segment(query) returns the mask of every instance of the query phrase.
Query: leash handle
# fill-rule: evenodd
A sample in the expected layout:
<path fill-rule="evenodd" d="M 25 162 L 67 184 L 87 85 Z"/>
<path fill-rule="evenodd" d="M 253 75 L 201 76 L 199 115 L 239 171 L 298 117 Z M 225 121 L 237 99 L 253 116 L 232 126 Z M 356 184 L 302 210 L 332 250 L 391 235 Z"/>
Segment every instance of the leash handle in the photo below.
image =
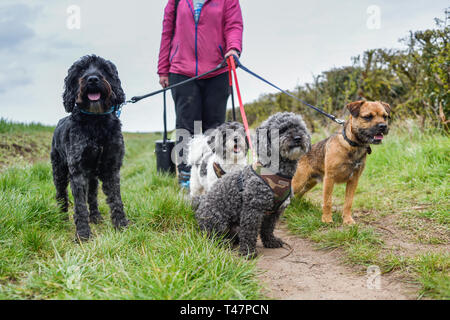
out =
<path fill-rule="evenodd" d="M 245 112 L 244 106 L 242 100 L 241 94 L 237 77 L 235 58 L 234 56 L 229 56 L 228 61 L 230 65 L 234 75 L 234 78 L 236 87 L 236 91 L 238 98 L 240 110 L 241 115 L 245 130 L 247 138 L 249 143 L 249 147 L 252 151 L 253 159 L 254 161 L 256 159 L 256 155 L 251 139 L 248 123 Z"/>

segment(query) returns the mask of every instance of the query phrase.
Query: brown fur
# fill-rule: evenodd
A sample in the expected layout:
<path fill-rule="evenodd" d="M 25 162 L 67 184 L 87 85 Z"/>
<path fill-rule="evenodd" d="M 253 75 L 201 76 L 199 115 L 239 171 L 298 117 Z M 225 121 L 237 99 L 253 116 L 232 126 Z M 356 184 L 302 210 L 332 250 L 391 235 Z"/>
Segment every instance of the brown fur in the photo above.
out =
<path fill-rule="evenodd" d="M 105 106 L 112 106 L 112 100 L 115 99 L 115 95 L 109 82 L 103 77 L 101 77 L 101 81 L 106 92 L 105 93 L 106 97 L 104 103 L 100 102 L 97 103 L 91 102 L 88 107 L 87 111 L 95 113 L 99 113 L 106 112 Z M 80 89 L 76 98 L 76 103 L 83 103 L 83 96 L 86 92 L 86 86 L 87 82 L 85 77 L 80 77 L 78 81 Z"/>
<path fill-rule="evenodd" d="M 355 147 L 350 145 L 344 138 L 341 132 L 313 145 L 309 153 L 300 159 L 292 183 L 294 195 L 302 196 L 319 182 L 323 180 L 323 208 L 322 221 L 326 223 L 332 223 L 332 193 L 335 183 L 346 183 L 345 201 L 343 211 L 343 224 L 355 224 L 351 214 L 351 208 L 358 181 L 364 169 L 367 154 L 370 149 L 369 144 L 380 144 L 372 138 L 376 135 L 388 133 L 388 121 L 391 107 L 383 102 L 374 102 L 358 101 L 346 105 L 351 114 L 345 125 L 345 130 L 347 138 L 360 145 Z"/>

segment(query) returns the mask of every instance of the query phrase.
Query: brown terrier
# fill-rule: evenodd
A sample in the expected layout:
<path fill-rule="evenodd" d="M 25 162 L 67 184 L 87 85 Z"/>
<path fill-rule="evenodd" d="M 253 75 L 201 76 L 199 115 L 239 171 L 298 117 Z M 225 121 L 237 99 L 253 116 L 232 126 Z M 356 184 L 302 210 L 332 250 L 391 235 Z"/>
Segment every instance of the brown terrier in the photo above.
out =
<path fill-rule="evenodd" d="M 309 153 L 302 157 L 298 163 L 292 183 L 294 194 L 302 196 L 319 182 L 323 180 L 323 206 L 322 223 L 332 223 L 332 193 L 335 183 L 346 183 L 345 201 L 343 211 L 343 220 L 344 224 L 350 225 L 355 223 L 351 215 L 351 208 L 358 181 L 364 169 L 367 154 L 371 153 L 370 144 L 381 144 L 384 136 L 388 133 L 388 122 L 391 109 L 387 103 L 381 102 L 357 101 L 346 105 L 351 114 L 345 125 L 343 131 L 313 145 Z"/>

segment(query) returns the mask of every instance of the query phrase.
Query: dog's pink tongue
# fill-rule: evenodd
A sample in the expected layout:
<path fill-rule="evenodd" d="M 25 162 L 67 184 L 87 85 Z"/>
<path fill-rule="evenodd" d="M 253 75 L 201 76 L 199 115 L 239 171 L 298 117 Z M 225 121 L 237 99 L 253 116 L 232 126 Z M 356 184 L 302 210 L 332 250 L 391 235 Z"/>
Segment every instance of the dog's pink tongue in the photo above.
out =
<path fill-rule="evenodd" d="M 89 100 L 94 101 L 96 101 L 100 99 L 101 95 L 101 93 L 88 93 L 88 96 Z"/>
<path fill-rule="evenodd" d="M 374 138 L 377 140 L 383 140 L 384 136 L 382 135 L 376 135 Z"/>

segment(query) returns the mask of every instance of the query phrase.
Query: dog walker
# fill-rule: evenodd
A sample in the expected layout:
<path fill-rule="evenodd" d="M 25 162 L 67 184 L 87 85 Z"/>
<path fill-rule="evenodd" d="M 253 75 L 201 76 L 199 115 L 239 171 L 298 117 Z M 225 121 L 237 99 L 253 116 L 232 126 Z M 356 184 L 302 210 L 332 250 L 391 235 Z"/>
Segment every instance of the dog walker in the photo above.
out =
<path fill-rule="evenodd" d="M 164 95 L 164 109 L 163 113 L 164 131 L 163 140 L 156 141 L 155 150 L 157 161 L 157 171 L 173 173 L 175 172 L 175 165 L 172 159 L 171 155 L 175 145 L 175 142 L 167 139 L 166 106 L 166 91 L 176 87 L 198 79 L 204 77 L 209 74 L 228 66 L 230 91 L 233 110 L 232 109 L 233 120 L 236 120 L 233 89 L 233 74 L 240 110 L 241 116 L 245 129 L 250 148 L 254 156 L 254 151 L 252 146 L 248 124 L 240 92 L 237 78 L 236 69 L 239 68 L 265 83 L 316 111 L 340 125 L 344 125 L 345 121 L 334 116 L 317 107 L 306 102 L 300 99 L 294 95 L 284 90 L 260 76 L 243 65 L 235 55 L 225 58 L 223 62 L 213 69 L 202 74 L 165 88 L 153 92 L 145 95 L 132 97 L 129 101 L 125 102 L 123 105 L 130 103 L 135 103 L 145 98 L 161 93 Z"/>

